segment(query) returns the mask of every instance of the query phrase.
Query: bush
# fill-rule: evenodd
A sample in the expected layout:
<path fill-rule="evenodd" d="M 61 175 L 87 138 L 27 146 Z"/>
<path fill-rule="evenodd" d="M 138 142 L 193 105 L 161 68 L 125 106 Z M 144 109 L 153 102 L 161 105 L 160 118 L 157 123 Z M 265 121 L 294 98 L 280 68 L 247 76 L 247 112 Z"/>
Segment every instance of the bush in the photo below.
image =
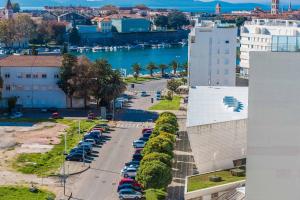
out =
<path fill-rule="evenodd" d="M 162 200 L 166 199 L 167 194 L 168 193 L 161 189 L 149 189 L 145 191 L 146 200 Z"/>
<path fill-rule="evenodd" d="M 163 117 L 167 116 L 167 117 L 171 116 L 169 117 L 173 117 L 177 118 L 175 114 L 171 112 L 165 111 L 167 112 L 162 112 L 159 116 L 159 117 Z"/>
<path fill-rule="evenodd" d="M 163 137 L 169 139 L 171 141 L 173 142 L 171 143 L 175 143 L 176 141 L 176 137 L 171 133 L 166 132 L 162 131 L 161 131 L 159 135 L 159 137 Z"/>
<path fill-rule="evenodd" d="M 169 139 L 165 137 L 159 135 L 159 136 L 149 139 L 149 140 L 146 144 L 142 152 L 143 156 L 144 156 L 151 153 L 156 152 L 161 153 L 165 153 L 171 156 L 173 156 L 173 142 Z"/>
<path fill-rule="evenodd" d="M 166 164 L 156 160 L 152 161 L 148 161 L 146 165 L 142 165 L 140 166 L 136 177 L 137 181 L 141 183 L 146 189 L 153 188 L 158 189 L 162 188 L 166 188 L 168 184 L 170 184 L 172 179 L 172 175 L 171 168 L 166 165 Z"/>
<path fill-rule="evenodd" d="M 144 156 L 143 159 L 142 159 L 140 164 L 141 166 L 146 164 L 147 163 L 152 161 L 157 160 L 165 164 L 169 167 L 171 167 L 171 161 L 172 157 L 169 155 L 164 153 L 152 152 L 154 153 L 150 153 Z"/>
<path fill-rule="evenodd" d="M 173 134 L 175 134 L 177 130 L 176 131 L 176 127 L 169 123 L 162 123 L 164 124 L 159 124 L 155 126 L 155 129 L 159 131 L 157 132 L 162 132 L 160 131 L 167 132 Z"/>
<path fill-rule="evenodd" d="M 177 132 L 178 130 L 178 124 L 177 119 L 176 117 L 168 116 L 160 116 L 156 121 L 156 126 L 160 126 L 160 125 L 168 123 L 169 124 L 173 125 Z"/>

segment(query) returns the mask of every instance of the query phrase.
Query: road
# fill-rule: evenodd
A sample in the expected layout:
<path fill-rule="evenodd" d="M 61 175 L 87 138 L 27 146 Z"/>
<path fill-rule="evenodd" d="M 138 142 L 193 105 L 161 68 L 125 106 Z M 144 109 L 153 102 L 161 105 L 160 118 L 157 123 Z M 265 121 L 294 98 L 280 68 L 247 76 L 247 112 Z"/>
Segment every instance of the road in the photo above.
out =
<path fill-rule="evenodd" d="M 100 148 L 96 149 L 100 153 L 91 164 L 91 168 L 82 174 L 71 177 L 67 180 L 67 194 L 72 193 L 74 200 L 117 200 L 118 196 L 116 191 L 118 182 L 121 178 L 120 171 L 124 165 L 124 163 L 130 161 L 133 152 L 132 141 L 138 138 L 141 134 L 142 127 L 146 127 L 152 124 L 148 121 L 152 121 L 157 117 L 156 113 L 145 111 L 151 104 L 151 96 L 145 97 L 140 97 L 138 94 L 134 95 L 135 91 L 129 89 L 129 93 L 133 95 L 130 105 L 118 113 L 116 117 L 118 121 L 115 130 L 108 134 L 106 143 Z M 143 90 L 150 91 L 162 90 L 166 84 L 166 80 L 160 80 L 144 83 L 146 84 L 136 84 L 135 88 L 139 91 Z"/>

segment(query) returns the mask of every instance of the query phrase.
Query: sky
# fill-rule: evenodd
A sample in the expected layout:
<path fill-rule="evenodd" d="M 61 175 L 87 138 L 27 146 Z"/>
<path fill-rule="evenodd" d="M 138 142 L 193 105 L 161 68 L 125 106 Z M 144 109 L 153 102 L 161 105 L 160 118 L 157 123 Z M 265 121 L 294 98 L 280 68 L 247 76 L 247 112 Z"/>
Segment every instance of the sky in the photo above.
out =
<path fill-rule="evenodd" d="M 272 1 L 270 0 L 221 0 L 224 1 L 234 3 L 247 3 L 245 2 L 249 3 L 247 2 L 254 3 L 263 3 L 261 4 L 269 3 Z M 292 4 L 300 4 L 300 0 L 291 0 Z M 289 0 L 281 0 L 279 1 L 285 4 L 287 4 L 291 1 Z M 211 0 L 201 0 L 204 1 L 213 1 Z"/>

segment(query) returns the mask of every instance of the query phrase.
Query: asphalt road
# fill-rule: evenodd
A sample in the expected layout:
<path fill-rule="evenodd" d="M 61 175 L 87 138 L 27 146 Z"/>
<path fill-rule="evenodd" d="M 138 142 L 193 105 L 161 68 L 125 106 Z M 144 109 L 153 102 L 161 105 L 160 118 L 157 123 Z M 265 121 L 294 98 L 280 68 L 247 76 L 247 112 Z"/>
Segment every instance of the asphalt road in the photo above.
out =
<path fill-rule="evenodd" d="M 118 200 L 117 187 L 118 183 L 121 178 L 120 171 L 126 162 L 130 161 L 134 150 L 131 143 L 140 136 L 142 128 L 150 126 L 149 121 L 153 121 L 157 117 L 156 113 L 146 111 L 148 107 L 152 105 L 151 100 L 151 95 L 147 97 L 140 97 L 139 92 L 130 90 L 128 91 L 132 96 L 131 103 L 124 109 L 118 113 L 116 117 L 118 121 L 116 129 L 107 135 L 107 141 L 100 148 L 94 149 L 99 152 L 98 155 L 91 164 L 91 168 L 82 174 L 71 177 L 67 181 L 67 194 L 73 193 L 71 199 L 78 200 Z M 166 80 L 158 80 L 145 83 L 146 84 L 136 84 L 135 88 L 139 91 L 146 90 L 144 91 L 149 91 L 163 90 L 166 85 Z"/>

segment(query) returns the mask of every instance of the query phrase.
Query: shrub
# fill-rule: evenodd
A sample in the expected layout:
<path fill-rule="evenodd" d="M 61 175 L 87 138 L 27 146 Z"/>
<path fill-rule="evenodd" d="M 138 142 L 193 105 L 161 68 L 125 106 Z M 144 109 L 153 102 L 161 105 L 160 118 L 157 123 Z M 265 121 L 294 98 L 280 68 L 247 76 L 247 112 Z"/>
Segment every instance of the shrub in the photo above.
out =
<path fill-rule="evenodd" d="M 147 164 L 147 163 L 152 161 L 157 160 L 165 164 L 170 167 L 171 167 L 171 161 L 172 157 L 169 155 L 164 153 L 152 152 L 154 153 L 150 153 L 146 155 L 145 155 L 141 161 L 140 166 Z"/>
<path fill-rule="evenodd" d="M 148 189 L 144 192 L 146 193 L 145 197 L 146 195 L 146 200 L 165 200 L 167 195 L 167 191 L 166 193 L 163 189 Z"/>
<path fill-rule="evenodd" d="M 168 116 L 160 116 L 156 121 L 156 126 L 160 126 L 160 125 L 168 123 L 169 124 L 173 125 L 177 132 L 178 130 L 178 124 L 177 119 L 176 117 Z"/>
<path fill-rule="evenodd" d="M 144 156 L 150 153 L 156 152 L 161 153 L 165 153 L 171 156 L 173 156 L 173 142 L 169 139 L 165 137 L 163 137 L 159 135 L 159 136 L 149 139 L 149 140 L 146 144 L 142 152 L 143 156 Z"/>
<path fill-rule="evenodd" d="M 160 137 L 164 137 L 172 141 L 172 143 L 175 143 L 176 139 L 176 137 L 171 133 L 165 132 L 163 131 L 162 130 L 158 136 Z"/>
<path fill-rule="evenodd" d="M 176 127 L 169 123 L 162 123 L 164 124 L 159 124 L 154 127 L 160 132 L 162 131 L 167 132 L 173 134 L 177 133 L 176 132 Z"/>
<path fill-rule="evenodd" d="M 171 112 L 165 111 L 167 112 L 163 112 L 158 116 L 161 117 L 168 116 L 177 118 L 175 114 Z"/>
<path fill-rule="evenodd" d="M 152 161 L 148 161 L 146 165 L 141 165 L 138 170 L 136 178 L 138 182 L 140 182 L 146 189 L 153 188 L 158 189 L 167 187 L 167 185 L 171 183 L 172 177 L 171 168 L 166 165 L 166 164 L 156 160 Z"/>

